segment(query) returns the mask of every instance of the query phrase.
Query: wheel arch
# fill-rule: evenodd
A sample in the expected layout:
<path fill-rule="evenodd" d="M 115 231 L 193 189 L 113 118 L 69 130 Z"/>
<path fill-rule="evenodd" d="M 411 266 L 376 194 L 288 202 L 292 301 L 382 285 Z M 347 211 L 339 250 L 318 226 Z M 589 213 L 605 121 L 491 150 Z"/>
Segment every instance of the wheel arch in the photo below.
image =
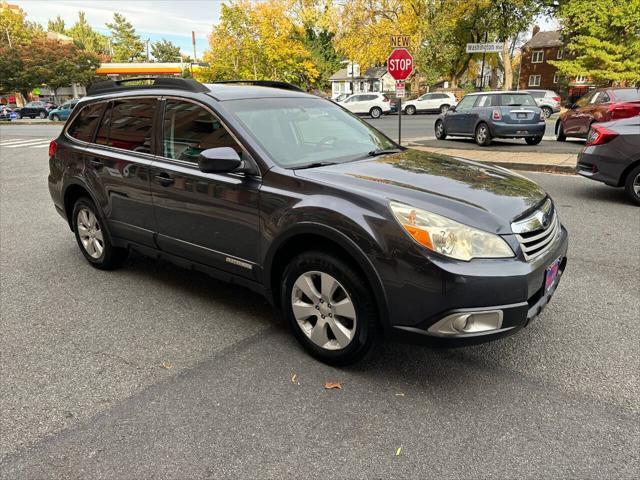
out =
<path fill-rule="evenodd" d="M 78 199 L 83 196 L 89 197 L 98 208 L 99 203 L 87 187 L 79 181 L 75 180 L 65 188 L 63 195 L 63 199 L 64 211 L 71 231 L 74 231 L 72 219 L 73 207 Z"/>
<path fill-rule="evenodd" d="M 388 305 L 382 281 L 370 260 L 360 247 L 347 236 L 338 230 L 328 226 L 320 224 L 306 222 L 297 224 L 273 242 L 265 257 L 263 278 L 266 292 L 274 305 L 280 306 L 280 298 L 281 278 L 288 263 L 297 255 L 306 251 L 317 250 L 333 254 L 353 265 L 363 276 L 370 288 L 376 300 L 380 323 L 385 329 L 389 326 L 388 317 Z"/>
<path fill-rule="evenodd" d="M 632 163 L 625 168 L 619 178 L 617 186 L 619 187 L 625 185 L 627 177 L 633 169 L 634 169 L 639 166 L 640 166 L 640 159 L 633 161 Z"/>

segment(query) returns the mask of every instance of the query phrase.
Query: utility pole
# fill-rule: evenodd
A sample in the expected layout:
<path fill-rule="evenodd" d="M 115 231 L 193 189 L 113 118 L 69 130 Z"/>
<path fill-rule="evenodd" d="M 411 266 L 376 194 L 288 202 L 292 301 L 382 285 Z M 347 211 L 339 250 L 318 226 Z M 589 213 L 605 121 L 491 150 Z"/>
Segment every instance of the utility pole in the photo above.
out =
<path fill-rule="evenodd" d="M 195 33 L 196 32 L 192 31 L 192 36 L 193 54 L 194 54 L 193 61 L 196 62 L 197 62 L 196 48 L 196 42 Z"/>

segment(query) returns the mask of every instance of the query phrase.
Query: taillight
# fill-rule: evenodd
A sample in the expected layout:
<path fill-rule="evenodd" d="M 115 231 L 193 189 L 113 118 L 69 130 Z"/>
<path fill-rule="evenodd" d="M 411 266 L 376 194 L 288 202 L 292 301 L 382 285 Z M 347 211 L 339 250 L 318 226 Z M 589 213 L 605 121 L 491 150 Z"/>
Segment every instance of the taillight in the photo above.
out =
<path fill-rule="evenodd" d="M 492 115 L 492 119 L 494 120 L 498 120 L 498 121 L 502 119 L 501 111 L 498 109 L 493 109 Z"/>
<path fill-rule="evenodd" d="M 57 151 L 58 145 L 55 139 L 50 142 L 49 149 L 49 158 L 53 157 Z"/>
<path fill-rule="evenodd" d="M 634 103 L 629 103 L 627 104 L 614 104 L 609 106 L 608 110 L 610 115 L 609 117 L 611 120 L 616 119 L 630 118 L 636 115 L 640 115 L 640 104 Z"/>
<path fill-rule="evenodd" d="M 554 96 L 556 97 L 552 97 L 552 100 L 559 103 L 561 100 L 562 99 L 558 96 Z"/>
<path fill-rule="evenodd" d="M 586 143 L 588 146 L 597 145 L 601 145 L 607 143 L 613 139 L 618 136 L 618 134 L 602 126 L 596 125 L 591 125 L 591 130 Z"/>
<path fill-rule="evenodd" d="M 384 98 L 383 96 L 383 102 L 389 102 L 390 100 L 389 98 L 385 96 Z"/>

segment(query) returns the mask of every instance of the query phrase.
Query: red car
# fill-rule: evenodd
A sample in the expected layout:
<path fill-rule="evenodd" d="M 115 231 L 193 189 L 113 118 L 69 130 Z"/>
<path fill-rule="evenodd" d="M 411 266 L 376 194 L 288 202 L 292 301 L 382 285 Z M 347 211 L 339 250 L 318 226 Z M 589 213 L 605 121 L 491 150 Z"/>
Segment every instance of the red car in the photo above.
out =
<path fill-rule="evenodd" d="M 560 115 L 555 127 L 555 133 L 557 141 L 565 141 L 567 137 L 574 137 L 587 138 L 592 122 L 605 122 L 640 115 L 640 88 L 604 88 L 591 91 L 582 97 L 566 111 Z"/>

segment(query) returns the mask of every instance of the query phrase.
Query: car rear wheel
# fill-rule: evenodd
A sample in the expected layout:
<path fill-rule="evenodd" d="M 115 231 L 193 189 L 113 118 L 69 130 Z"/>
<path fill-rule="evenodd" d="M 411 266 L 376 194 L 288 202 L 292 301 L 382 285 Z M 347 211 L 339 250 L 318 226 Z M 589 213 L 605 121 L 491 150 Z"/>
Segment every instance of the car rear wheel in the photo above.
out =
<path fill-rule="evenodd" d="M 379 118 L 382 114 L 382 109 L 378 107 L 372 107 L 370 111 L 370 116 L 375 119 Z"/>
<path fill-rule="evenodd" d="M 20 112 L 15 112 L 16 118 L 17 119 L 21 119 L 21 115 Z"/>
<path fill-rule="evenodd" d="M 442 120 L 437 120 L 434 127 L 435 135 L 436 139 L 441 140 L 447 139 L 446 138 L 446 132 L 444 126 L 444 124 Z"/>
<path fill-rule="evenodd" d="M 411 115 L 417 114 L 416 113 L 416 107 L 412 105 L 408 105 L 405 110 L 406 114 Z"/>
<path fill-rule="evenodd" d="M 538 136 L 534 137 L 525 137 L 525 140 L 528 145 L 536 145 L 540 143 L 543 137 L 541 136 Z"/>
<path fill-rule="evenodd" d="M 633 169 L 628 173 L 625 183 L 625 188 L 627 195 L 632 201 L 638 205 L 640 205 L 640 164 Z"/>
<path fill-rule="evenodd" d="M 559 120 L 556 125 L 556 140 L 561 142 L 565 142 L 566 138 L 561 120 L 560 122 Z"/>
<path fill-rule="evenodd" d="M 356 362 L 369 353 L 377 342 L 379 335 L 375 301 L 364 279 L 352 266 L 334 255 L 317 251 L 300 254 L 291 261 L 284 272 L 281 302 L 284 314 L 298 341 L 313 356 L 326 363 L 336 365 L 344 365 Z"/>
<path fill-rule="evenodd" d="M 114 269 L 118 266 L 126 259 L 128 252 L 126 249 L 118 248 L 112 245 L 104 223 L 96 207 L 91 199 L 86 197 L 82 197 L 76 201 L 73 211 L 72 219 L 76 240 L 84 256 L 90 264 L 96 268 L 106 270 Z"/>
<path fill-rule="evenodd" d="M 443 114 L 447 112 L 450 108 L 450 106 L 446 104 L 440 106 L 440 113 Z"/>
<path fill-rule="evenodd" d="M 51 116 L 51 120 L 54 121 L 60 121 L 60 117 L 56 114 L 54 114 Z"/>
<path fill-rule="evenodd" d="M 476 128 L 475 137 L 476 143 L 480 146 L 489 146 L 492 140 L 491 133 L 487 124 L 485 123 L 480 123 Z"/>
<path fill-rule="evenodd" d="M 47 115 L 46 112 L 42 111 L 38 113 L 40 114 L 38 115 L 40 119 L 45 119 Z"/>
<path fill-rule="evenodd" d="M 543 106 L 541 109 L 545 118 L 549 118 L 553 113 L 552 109 L 546 106 Z"/>

